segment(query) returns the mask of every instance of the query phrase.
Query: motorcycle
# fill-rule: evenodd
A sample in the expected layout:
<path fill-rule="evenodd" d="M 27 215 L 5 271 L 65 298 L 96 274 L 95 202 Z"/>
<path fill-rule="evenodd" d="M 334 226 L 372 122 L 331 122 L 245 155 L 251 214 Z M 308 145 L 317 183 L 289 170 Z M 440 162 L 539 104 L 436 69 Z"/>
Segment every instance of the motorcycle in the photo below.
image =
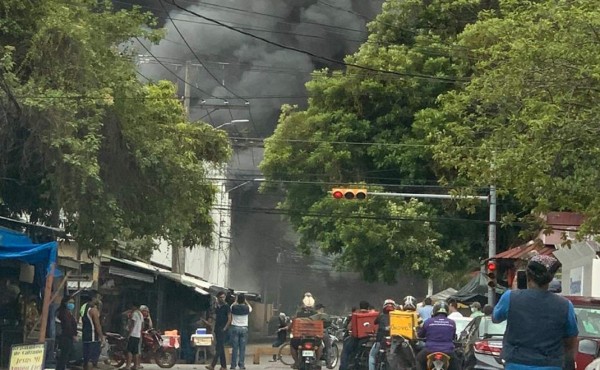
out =
<path fill-rule="evenodd" d="M 325 343 L 323 354 L 323 359 L 328 369 L 332 369 L 336 367 L 339 361 L 339 357 L 340 355 L 338 343 L 340 341 L 338 337 L 339 329 L 335 322 L 326 329 L 325 335 L 329 342 L 329 347 Z"/>
<path fill-rule="evenodd" d="M 388 348 L 387 353 L 388 369 L 416 369 L 417 367 L 416 353 L 420 350 L 420 345 L 402 336 L 392 336 L 390 345 Z"/>
<path fill-rule="evenodd" d="M 350 361 L 348 365 L 348 370 L 363 370 L 368 369 L 369 363 L 369 356 L 371 349 L 375 343 L 375 335 L 371 335 L 371 336 L 364 338 L 359 339 L 357 347 L 353 357 Z"/>
<path fill-rule="evenodd" d="M 302 337 L 300 343 L 298 350 L 298 358 L 299 362 L 298 367 L 299 370 L 312 370 L 321 368 L 320 363 L 320 359 L 317 359 L 317 351 L 321 343 L 321 339 L 313 337 Z"/>
<path fill-rule="evenodd" d="M 451 358 L 449 355 L 441 352 L 433 352 L 427 356 L 427 370 L 448 370 Z"/>
<path fill-rule="evenodd" d="M 177 349 L 173 346 L 163 346 L 163 340 L 158 331 L 152 329 L 147 331 L 142 332 L 141 345 L 141 362 L 147 363 L 154 360 L 159 367 L 164 368 L 171 368 L 176 364 L 177 358 Z M 109 346 L 108 351 L 108 359 L 106 363 L 117 368 L 121 367 L 125 363 L 127 356 L 127 338 L 117 333 L 106 333 L 106 338 Z"/>

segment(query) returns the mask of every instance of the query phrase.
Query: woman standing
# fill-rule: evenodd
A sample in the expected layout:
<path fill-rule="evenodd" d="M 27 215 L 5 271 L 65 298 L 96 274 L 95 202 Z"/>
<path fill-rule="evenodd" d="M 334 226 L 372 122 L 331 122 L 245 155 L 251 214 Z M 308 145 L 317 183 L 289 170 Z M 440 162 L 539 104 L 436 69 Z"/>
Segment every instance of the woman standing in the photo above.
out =
<path fill-rule="evenodd" d="M 68 296 L 63 298 L 56 317 L 60 320 L 61 332 L 57 338 L 57 342 L 59 351 L 57 362 L 56 370 L 64 370 L 68 361 L 70 358 L 74 348 L 74 342 L 77 336 L 77 323 L 72 313 L 75 307 L 74 301 L 72 297 Z"/>

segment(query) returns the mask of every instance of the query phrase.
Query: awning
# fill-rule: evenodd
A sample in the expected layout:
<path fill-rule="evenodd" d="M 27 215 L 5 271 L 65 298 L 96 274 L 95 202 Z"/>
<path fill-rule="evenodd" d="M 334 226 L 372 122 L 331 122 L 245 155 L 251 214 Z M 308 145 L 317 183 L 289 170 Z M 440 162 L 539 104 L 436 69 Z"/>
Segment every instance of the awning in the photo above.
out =
<path fill-rule="evenodd" d="M 188 287 L 193 288 L 197 292 L 204 295 L 209 295 L 210 293 L 208 291 L 212 285 L 206 281 L 189 276 L 175 273 L 169 271 L 159 272 L 159 275 Z"/>
<path fill-rule="evenodd" d="M 103 256 L 112 260 L 148 271 L 153 273 L 154 276 L 161 276 L 191 288 L 196 292 L 203 295 L 210 295 L 209 290 L 213 285 L 207 281 L 186 275 L 174 273 L 166 269 L 143 262 L 119 258 L 111 256 Z M 116 267 L 111 266 L 108 272 L 127 277 L 143 281 L 148 281 L 146 280 L 142 280 L 139 273 L 134 277 L 131 272 L 125 275 L 124 269 L 114 270 Z"/>
<path fill-rule="evenodd" d="M 552 247 L 548 247 L 544 245 L 539 240 L 534 242 L 532 241 L 520 246 L 513 248 L 509 249 L 494 256 L 488 259 L 521 259 L 528 260 L 532 256 L 536 254 L 543 255 L 547 255 L 551 256 L 556 249 Z"/>

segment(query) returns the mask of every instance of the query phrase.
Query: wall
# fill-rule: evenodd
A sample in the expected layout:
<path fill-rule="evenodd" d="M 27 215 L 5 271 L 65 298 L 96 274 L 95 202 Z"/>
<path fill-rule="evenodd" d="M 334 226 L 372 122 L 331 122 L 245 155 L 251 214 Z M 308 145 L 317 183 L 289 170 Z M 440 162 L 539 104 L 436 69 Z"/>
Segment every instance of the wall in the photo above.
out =
<path fill-rule="evenodd" d="M 218 168 L 209 170 L 206 178 L 213 179 L 214 184 L 218 189 L 214 206 L 210 213 L 213 220 L 213 243 L 209 246 L 198 246 L 191 249 L 186 249 L 185 258 L 185 272 L 189 274 L 206 280 L 215 285 L 223 287 L 229 287 L 229 264 L 231 225 L 231 202 L 226 188 L 225 177 L 225 170 Z M 171 269 L 171 247 L 166 241 L 162 241 L 158 250 L 154 252 L 151 258 L 152 262 Z"/>
<path fill-rule="evenodd" d="M 597 250 L 600 250 L 600 245 L 592 241 L 581 241 L 583 242 L 574 243 L 570 248 L 566 247 L 559 248 L 554 254 L 558 258 L 562 265 L 562 294 L 567 295 L 596 296 L 600 296 L 600 261 L 597 256 Z"/>

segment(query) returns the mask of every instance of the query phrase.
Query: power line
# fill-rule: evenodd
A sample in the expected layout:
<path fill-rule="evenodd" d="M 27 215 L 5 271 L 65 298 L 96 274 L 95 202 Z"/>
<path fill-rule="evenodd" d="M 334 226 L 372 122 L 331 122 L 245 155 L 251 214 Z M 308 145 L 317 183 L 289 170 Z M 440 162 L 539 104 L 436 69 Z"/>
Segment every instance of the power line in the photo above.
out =
<path fill-rule="evenodd" d="M 378 73 L 388 74 L 403 77 L 409 77 L 448 83 L 467 82 L 468 80 L 453 78 L 440 77 L 421 74 L 384 70 L 342 61 L 319 55 L 312 52 L 278 43 L 253 34 L 228 25 L 209 17 L 204 16 L 198 13 L 185 8 L 177 4 L 175 0 L 171 0 L 171 3 L 176 7 L 184 11 L 233 31 L 250 37 L 280 48 L 290 50 L 332 63 Z"/>
<path fill-rule="evenodd" d="M 206 71 L 218 84 L 224 88 L 234 96 L 240 99 L 245 100 L 245 99 L 241 97 L 221 83 L 217 77 L 206 67 L 204 63 L 189 44 L 182 33 L 179 29 L 175 22 L 171 17 L 169 12 L 165 8 L 162 0 L 159 0 L 159 3 L 167 15 L 168 19 L 169 19 L 182 40 L 195 58 Z"/>
<path fill-rule="evenodd" d="M 152 53 L 136 35 L 135 37 L 138 42 L 146 51 L 151 56 L 166 70 L 180 81 L 181 81 L 185 84 L 201 92 L 204 94 L 216 99 L 220 99 L 226 101 L 226 99 L 218 97 L 217 97 L 201 89 L 193 84 L 190 83 L 184 79 L 178 76 L 175 72 L 170 69 L 161 61 L 157 58 Z"/>

